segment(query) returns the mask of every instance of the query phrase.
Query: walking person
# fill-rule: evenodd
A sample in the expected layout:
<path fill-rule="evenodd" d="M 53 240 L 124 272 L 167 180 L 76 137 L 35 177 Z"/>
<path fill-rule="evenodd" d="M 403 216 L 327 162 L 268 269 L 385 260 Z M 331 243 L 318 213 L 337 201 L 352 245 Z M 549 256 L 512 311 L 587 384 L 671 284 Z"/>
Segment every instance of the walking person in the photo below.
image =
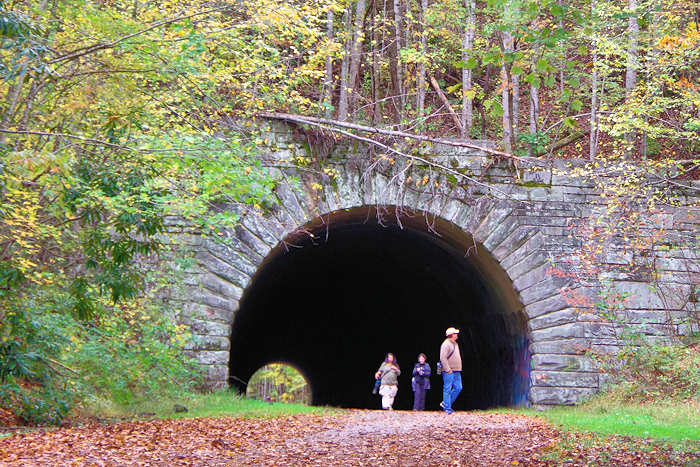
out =
<path fill-rule="evenodd" d="M 443 399 L 439 406 L 448 414 L 453 414 L 452 405 L 462 389 L 462 381 L 461 377 L 462 363 L 459 346 L 456 342 L 460 331 L 453 327 L 449 327 L 446 331 L 446 337 L 441 346 L 440 351 L 440 362 L 442 366 L 443 386 Z"/>
<path fill-rule="evenodd" d="M 382 408 L 385 410 L 393 410 L 392 406 L 398 389 L 398 376 L 401 374 L 397 361 L 392 353 L 388 353 L 375 375 L 375 379 L 381 379 L 379 393 L 382 397 Z"/>
<path fill-rule="evenodd" d="M 426 355 L 422 353 L 418 355 L 418 361 L 414 366 L 412 376 L 412 388 L 414 392 L 414 400 L 413 411 L 421 411 L 425 410 L 425 405 L 426 391 L 430 389 L 430 379 L 431 370 L 430 366 L 426 361 Z"/>

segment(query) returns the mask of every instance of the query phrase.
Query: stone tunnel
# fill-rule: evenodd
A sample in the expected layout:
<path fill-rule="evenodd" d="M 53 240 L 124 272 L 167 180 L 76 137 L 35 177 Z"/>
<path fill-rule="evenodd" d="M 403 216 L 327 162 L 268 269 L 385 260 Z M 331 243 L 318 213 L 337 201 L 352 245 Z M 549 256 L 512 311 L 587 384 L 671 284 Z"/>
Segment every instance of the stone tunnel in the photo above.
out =
<path fill-rule="evenodd" d="M 596 216 L 602 206 L 600 195 L 589 181 L 565 175 L 563 162 L 558 171 L 521 168 L 517 178 L 506 163 L 497 163 L 478 151 L 436 145 L 429 150 L 431 159 L 489 182 L 452 184 L 423 168 L 404 170 L 392 165 L 370 172 L 366 170 L 367 153 L 351 148 L 336 148 L 323 161 L 336 175 L 322 182 L 293 167 L 275 169 L 282 180 L 276 190 L 279 206 L 263 215 L 234 206 L 222 206 L 241 214 L 239 225 L 216 236 L 202 234 L 180 218 L 170 219 L 170 230 L 194 255 L 194 263 L 182 268 L 187 290 L 170 297 L 179 322 L 189 325 L 195 337 L 189 352 L 204 367 L 211 386 L 232 386 L 242 390 L 252 374 L 266 363 L 286 362 L 298 368 L 310 383 L 313 403 L 345 407 L 377 408 L 379 400 L 370 394 L 374 373 L 387 351 L 395 354 L 402 369 L 396 408 L 411 408 L 410 372 L 419 352 L 426 353 L 433 368 L 447 326 L 461 328 L 464 391 L 458 400 L 457 409 L 518 405 L 542 406 L 573 403 L 596 392 L 606 381 L 586 350 L 614 351 L 618 344 L 611 324 L 570 302 L 571 291 L 595 296 L 600 284 L 575 285 L 565 276 L 551 274 L 552 268 L 568 269 L 568 257 L 580 247 L 580 240 L 571 235 L 571 224 Z M 669 322 L 669 317 L 696 312 L 700 272 L 696 248 L 699 221 L 697 189 L 679 194 L 679 206 L 665 208 L 669 240 L 681 247 L 653 253 L 663 284 L 624 268 L 651 253 L 644 251 L 629 252 L 625 245 L 611 245 L 605 258 L 619 270 L 610 287 L 631 297 L 627 303 L 629 318 L 648 339 L 661 339 L 670 332 L 684 332 L 679 321 Z M 269 161 L 288 161 L 309 151 L 288 132 L 274 135 L 277 146 L 267 154 Z M 428 189 L 401 189 L 409 184 L 396 182 L 398 176 L 429 177 Z M 441 378 L 434 376 L 426 407 L 436 410 L 441 397 Z M 668 285 L 675 293 L 661 296 L 659 289 Z"/>
<path fill-rule="evenodd" d="M 440 218 L 427 218 L 419 213 L 397 214 L 395 208 L 387 207 L 381 224 L 374 209 L 361 207 L 332 213 L 305 226 L 302 233 L 275 248 L 264 261 L 241 299 L 231 336 L 230 375 L 238 377 L 231 382 L 247 381 L 258 368 L 269 362 L 284 361 L 299 369 L 311 384 L 313 404 L 349 407 L 376 407 L 377 401 L 369 390 L 373 383 L 372 375 L 387 351 L 395 354 L 402 369 L 396 407 L 410 409 L 412 405 L 411 370 L 419 353 L 425 353 L 434 367 L 446 325 L 454 325 L 464 330 L 460 342 L 463 355 L 463 394 L 456 404 L 458 408 L 469 409 L 518 404 L 526 400 L 529 383 L 529 363 L 526 316 L 510 281 L 495 259 L 469 235 Z M 441 399 L 439 385 L 431 392 L 429 406 L 437 407 Z M 428 231 L 428 224 L 441 235 Z"/>

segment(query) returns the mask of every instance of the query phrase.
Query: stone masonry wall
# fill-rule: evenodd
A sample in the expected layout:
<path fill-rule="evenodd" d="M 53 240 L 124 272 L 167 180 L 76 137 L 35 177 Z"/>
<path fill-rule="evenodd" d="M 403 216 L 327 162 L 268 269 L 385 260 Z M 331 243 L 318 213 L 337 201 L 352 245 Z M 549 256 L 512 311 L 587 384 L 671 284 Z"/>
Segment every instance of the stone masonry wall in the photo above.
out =
<path fill-rule="evenodd" d="M 334 211 L 361 206 L 390 205 L 437 215 L 473 235 L 499 262 L 514 285 L 528 319 L 532 355 L 530 401 L 534 405 L 570 404 L 598 390 L 606 381 L 585 350 L 613 351 L 618 344 L 613 325 L 601 321 L 585 307 L 572 306 L 572 295 L 594 299 L 602 285 L 596 282 L 576 286 L 568 276 L 552 274 L 552 269 L 575 272 L 577 266 L 568 261 L 581 245 L 570 227 L 601 212 L 605 204 L 591 183 L 579 178 L 556 174 L 569 169 L 564 162 L 545 168 L 519 168 L 519 182 L 511 163 L 497 162 L 477 151 L 437 145 L 423 151 L 433 161 L 472 178 L 462 183 L 454 177 L 438 176 L 417 162 L 407 169 L 404 161 L 386 160 L 367 173 L 368 150 L 338 147 L 325 156 L 314 155 L 287 130 L 270 135 L 277 145 L 265 156 L 280 167 L 275 170 L 282 180 L 276 192 L 280 207 L 264 216 L 238 209 L 242 215 L 240 224 L 217 239 L 203 236 L 178 219 L 170 220 L 171 231 L 194 252 L 195 262 L 186 269 L 187 293 L 175 298 L 179 321 L 190 326 L 196 338 L 191 352 L 206 369 L 208 380 L 215 386 L 227 385 L 231 328 L 240 300 L 259 266 L 274 247 L 311 220 Z M 698 312 L 700 280 L 697 239 L 700 221 L 699 182 L 689 182 L 690 188 L 680 193 L 678 207 L 663 206 L 669 250 L 652 252 L 631 249 L 623 238 L 607 247 L 604 260 L 615 268 L 611 288 L 630 295 L 626 304 L 628 318 L 650 339 L 662 339 L 671 332 L 687 333 L 687 324 L 668 319 Z M 643 259 L 648 263 L 650 253 L 662 274 L 655 278 L 630 267 Z M 308 167 L 300 169 L 293 165 L 295 157 L 310 159 L 326 174 L 310 176 Z M 414 181 L 428 177 L 429 182 L 416 189 Z"/>

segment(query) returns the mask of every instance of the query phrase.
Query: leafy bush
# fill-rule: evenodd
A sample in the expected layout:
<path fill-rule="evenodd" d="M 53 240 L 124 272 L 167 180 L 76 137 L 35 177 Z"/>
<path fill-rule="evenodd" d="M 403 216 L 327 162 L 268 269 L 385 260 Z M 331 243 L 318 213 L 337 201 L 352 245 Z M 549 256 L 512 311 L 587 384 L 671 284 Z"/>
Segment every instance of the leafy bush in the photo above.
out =
<path fill-rule="evenodd" d="M 624 401 L 636 401 L 643 402 L 656 400 L 660 398 L 679 400 L 700 400 L 700 352 L 693 346 L 669 345 L 659 345 L 643 343 L 637 345 L 627 345 L 614 357 L 602 360 L 603 368 L 611 374 L 617 384 L 611 388 L 612 395 Z"/>
<path fill-rule="evenodd" d="M 91 322 L 78 320 L 70 311 L 74 309 L 71 296 L 49 287 L 35 287 L 20 299 L 6 302 L 10 307 L 0 325 L 0 402 L 29 424 L 58 424 L 73 409 L 99 409 L 114 405 L 124 405 L 189 389 L 199 382 L 198 366 L 185 357 L 183 350 L 189 338 L 186 327 L 177 325 L 162 305 L 154 305 L 152 300 L 142 297 L 117 306 L 102 302 Z"/>
<path fill-rule="evenodd" d="M 105 316 L 98 326 L 91 324 L 77 328 L 71 337 L 72 345 L 65 349 L 65 361 L 70 365 L 81 370 L 81 378 L 76 383 L 76 389 L 93 403 L 127 405 L 143 399 L 162 396 L 174 391 L 187 390 L 197 384 L 197 366 L 184 357 L 183 349 L 189 338 L 185 325 L 177 325 L 158 307 L 135 303 L 123 308 L 118 312 Z"/>
<path fill-rule="evenodd" d="M 75 396 L 70 390 L 57 388 L 50 386 L 37 386 L 23 387 L 14 382 L 0 386 L 0 400 L 4 406 L 9 407 L 21 418 L 26 422 L 33 424 L 59 424 L 68 413 L 75 400 Z"/>

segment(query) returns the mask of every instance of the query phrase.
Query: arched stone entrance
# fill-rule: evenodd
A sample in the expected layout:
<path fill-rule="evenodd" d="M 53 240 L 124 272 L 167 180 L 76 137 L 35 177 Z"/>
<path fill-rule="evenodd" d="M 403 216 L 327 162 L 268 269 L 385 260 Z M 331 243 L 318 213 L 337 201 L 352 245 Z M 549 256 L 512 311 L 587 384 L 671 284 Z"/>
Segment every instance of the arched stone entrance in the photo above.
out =
<path fill-rule="evenodd" d="M 293 140 L 276 135 L 279 148 L 268 156 L 281 182 L 275 187 L 276 204 L 262 214 L 231 204 L 216 207 L 241 214 L 235 228 L 204 235 L 181 218 L 173 218 L 169 230 L 194 251 L 194 261 L 183 268 L 187 288 L 183 296 L 171 297 L 176 318 L 190 328 L 195 337 L 189 352 L 204 367 L 209 385 L 221 387 L 237 383 L 268 361 L 289 360 L 308 375 L 319 402 L 337 400 L 340 405 L 362 406 L 377 402 L 369 396 L 372 373 L 385 351 L 397 352 L 404 371 L 409 371 L 418 352 L 426 352 L 433 364 L 444 327 L 451 324 L 478 331 L 474 341 L 462 341 L 483 358 L 493 351 L 478 342 L 493 344 L 502 354 L 489 360 L 491 381 L 507 381 L 504 391 L 484 382 L 461 400 L 473 407 L 519 403 L 524 392 L 533 406 L 571 404 L 595 392 L 606 381 L 587 351 L 614 352 L 619 344 L 612 325 L 569 299 L 573 295 L 596 300 L 599 283 L 573 283 L 565 273 L 579 267 L 569 260 L 581 246 L 570 227 L 596 216 L 606 207 L 590 182 L 560 174 L 567 166 L 559 164 L 559 174 L 524 168 L 514 177 L 514 168 L 476 153 L 435 146 L 427 157 L 457 171 L 482 178 L 461 183 L 422 167 L 382 163 L 367 171 L 368 153 L 339 147 L 322 161 L 325 175 L 288 165 L 288 160 L 309 154 Z M 652 255 L 663 269 L 663 286 L 672 287 L 678 300 L 662 297 L 651 279 L 632 271 L 615 276 L 615 290 L 630 294 L 629 312 L 638 330 L 655 338 L 667 333 L 669 312 L 682 314 L 695 307 L 697 267 L 687 268 L 684 252 L 624 252 L 624 245 L 613 245 L 604 262 L 620 266 L 634 264 L 636 256 Z M 359 331 L 341 339 L 332 359 L 358 365 L 333 374 L 321 373 L 322 365 L 304 356 L 278 323 L 284 323 L 308 340 L 339 339 L 332 331 L 342 326 L 356 331 L 378 326 L 401 325 L 390 341 Z M 699 223 L 695 217 L 668 234 L 670 242 L 694 246 Z M 322 321 L 323 312 L 340 308 L 318 294 L 344 295 L 342 320 Z M 340 287 L 330 279 L 344 271 L 354 271 L 348 287 Z M 362 296 L 381 297 L 371 315 Z M 350 393 L 330 393 L 333 382 L 337 391 L 357 391 L 368 398 L 353 400 Z M 389 253 L 383 257 L 369 246 L 380 242 Z M 392 311 L 385 323 L 374 315 L 385 308 Z M 286 273 L 297 286 L 274 283 Z M 293 274 L 297 264 L 308 264 L 305 274 Z M 681 208 L 669 211 L 669 216 L 688 216 Z M 438 297 L 440 305 L 431 307 L 427 297 Z M 686 206 L 697 205 L 697 197 L 687 197 Z M 324 300 L 328 303 L 310 311 L 303 310 Z M 354 316 L 365 316 L 360 324 L 349 321 Z M 407 329 L 420 327 L 420 333 L 413 337 Z M 357 348 L 370 350 L 357 359 Z M 275 330 L 270 338 L 261 332 L 269 328 Z M 406 379 L 401 391 L 409 390 Z"/>
<path fill-rule="evenodd" d="M 262 263 L 242 297 L 232 327 L 230 369 L 231 383 L 238 386 L 268 361 L 284 360 L 301 369 L 310 379 L 314 404 L 350 407 L 377 408 L 377 397 L 370 394 L 373 374 L 386 351 L 395 353 L 403 370 L 396 407 L 410 409 L 412 405 L 411 370 L 418 353 L 425 352 L 434 367 L 446 327 L 454 325 L 463 330 L 460 340 L 464 363 L 463 376 L 464 390 L 456 405 L 457 409 L 477 409 L 525 403 L 528 395 L 530 362 L 527 317 L 510 280 L 496 259 L 468 233 L 442 218 L 384 206 L 378 215 L 375 207 L 359 207 L 332 212 L 309 222 L 274 248 Z M 441 379 L 435 375 L 427 406 L 436 409 L 441 399 Z"/>

